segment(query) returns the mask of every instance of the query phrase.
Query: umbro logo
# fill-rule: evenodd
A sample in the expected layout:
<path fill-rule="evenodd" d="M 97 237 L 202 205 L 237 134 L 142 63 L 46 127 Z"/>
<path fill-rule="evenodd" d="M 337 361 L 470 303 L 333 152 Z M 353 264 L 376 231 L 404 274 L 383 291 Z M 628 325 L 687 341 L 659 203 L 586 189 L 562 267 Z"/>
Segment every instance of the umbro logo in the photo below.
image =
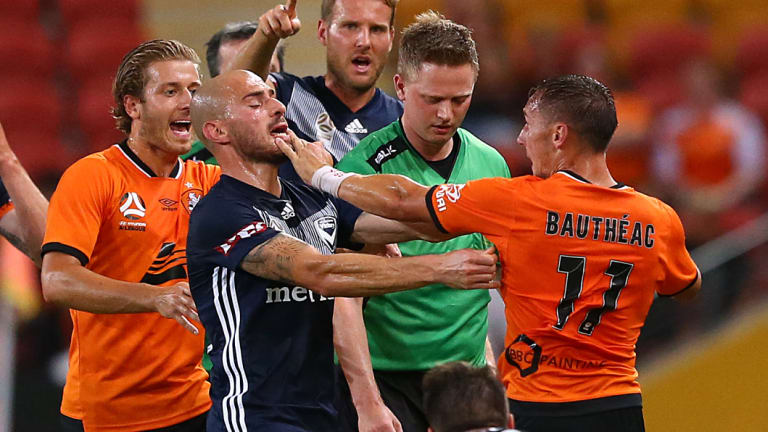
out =
<path fill-rule="evenodd" d="M 368 133 L 367 127 L 366 129 L 359 120 L 360 119 L 355 119 L 345 126 L 345 131 L 349 133 L 359 134 Z"/>
<path fill-rule="evenodd" d="M 173 200 L 169 198 L 163 198 L 158 201 L 162 204 L 161 210 L 166 211 L 177 211 L 178 207 L 177 208 L 178 201 Z"/>

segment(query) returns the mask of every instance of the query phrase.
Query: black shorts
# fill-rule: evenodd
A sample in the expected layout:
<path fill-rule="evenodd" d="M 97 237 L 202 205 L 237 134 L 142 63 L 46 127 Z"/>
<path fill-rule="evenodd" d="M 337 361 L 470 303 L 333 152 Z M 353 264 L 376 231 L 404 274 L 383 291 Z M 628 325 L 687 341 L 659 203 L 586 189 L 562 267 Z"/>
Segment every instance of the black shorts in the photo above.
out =
<path fill-rule="evenodd" d="M 515 427 L 521 431 L 530 432 L 645 432 L 642 407 L 637 406 L 579 415 L 557 416 L 515 415 Z"/>
<path fill-rule="evenodd" d="M 399 420 L 403 428 L 403 432 L 426 432 L 428 423 L 424 413 L 423 402 L 422 380 L 426 371 L 374 371 L 374 376 L 382 398 L 385 404 Z M 339 413 L 340 432 L 358 432 L 358 418 L 346 380 L 340 367 L 336 365 L 337 377 L 337 384 L 336 407 Z"/>
<path fill-rule="evenodd" d="M 206 424 L 207 412 L 175 425 L 153 430 L 151 432 L 206 432 Z M 62 414 L 60 417 L 61 432 L 84 432 L 83 424 L 81 420 L 71 418 Z"/>

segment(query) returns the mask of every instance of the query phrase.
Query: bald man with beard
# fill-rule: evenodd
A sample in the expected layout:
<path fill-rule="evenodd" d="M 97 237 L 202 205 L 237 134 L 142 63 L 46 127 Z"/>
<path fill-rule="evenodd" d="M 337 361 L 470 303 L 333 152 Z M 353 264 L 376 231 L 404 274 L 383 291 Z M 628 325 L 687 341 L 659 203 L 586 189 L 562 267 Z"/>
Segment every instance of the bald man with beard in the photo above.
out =
<path fill-rule="evenodd" d="M 339 199 L 304 184 L 278 178 L 278 167 L 285 159 L 275 142 L 297 143 L 299 139 L 287 128 L 284 105 L 274 98 L 274 92 L 255 74 L 241 70 L 224 73 L 203 85 L 192 100 L 191 115 L 194 130 L 222 166 L 222 179 L 196 206 L 191 217 L 187 250 L 191 290 L 202 322 L 211 341 L 213 407 L 206 422 L 209 431 L 241 429 L 321 432 L 338 430 L 337 413 L 333 406 L 334 391 L 332 314 L 334 296 L 370 296 L 420 287 L 430 283 L 443 283 L 459 289 L 495 289 L 500 284 L 494 280 L 496 259 L 493 251 L 461 250 L 447 254 L 402 258 L 393 258 L 353 253 L 333 255 L 336 247 L 356 248 L 363 243 L 391 243 L 418 238 L 414 230 L 401 223 L 367 214 Z M 342 362 L 342 367 L 360 368 Z"/>

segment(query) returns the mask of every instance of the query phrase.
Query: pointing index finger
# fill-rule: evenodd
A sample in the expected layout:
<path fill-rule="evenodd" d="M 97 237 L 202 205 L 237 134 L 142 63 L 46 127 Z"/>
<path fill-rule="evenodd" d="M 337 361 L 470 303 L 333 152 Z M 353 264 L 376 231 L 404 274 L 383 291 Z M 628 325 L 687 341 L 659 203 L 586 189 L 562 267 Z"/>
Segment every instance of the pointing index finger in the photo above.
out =
<path fill-rule="evenodd" d="M 292 18 L 296 18 L 296 14 L 295 7 L 296 9 L 297 0 L 288 0 L 286 4 L 286 11 L 288 15 Z"/>

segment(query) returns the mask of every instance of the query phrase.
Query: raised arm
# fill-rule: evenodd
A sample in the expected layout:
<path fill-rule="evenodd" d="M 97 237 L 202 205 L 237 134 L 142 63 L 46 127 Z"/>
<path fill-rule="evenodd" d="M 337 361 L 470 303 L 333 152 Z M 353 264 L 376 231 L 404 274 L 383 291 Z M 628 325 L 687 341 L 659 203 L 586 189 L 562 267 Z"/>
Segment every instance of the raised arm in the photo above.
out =
<path fill-rule="evenodd" d="M 174 319 L 195 335 L 199 331 L 189 320 L 200 321 L 187 282 L 179 282 L 170 286 L 161 287 L 143 283 L 124 282 L 100 275 L 82 266 L 78 259 L 65 253 L 52 251 L 45 254 L 42 266 L 41 281 L 45 300 L 69 308 L 94 313 L 133 313 L 156 312 L 167 318 Z"/>
<path fill-rule="evenodd" d="M 296 6 L 297 0 L 288 0 L 286 4 L 278 5 L 264 13 L 259 19 L 258 29 L 240 51 L 233 62 L 233 69 L 243 69 L 252 71 L 266 81 L 272 56 L 280 39 L 286 38 L 295 34 L 300 30 L 301 24 L 296 14 Z"/>
<path fill-rule="evenodd" d="M 0 233 L 5 237 L 16 247 L 32 259 L 39 268 L 41 264 L 40 250 L 44 235 L 48 202 L 33 182 L 10 147 L 1 124 L 0 125 L 0 176 L 15 207 L 0 219 Z"/>
<path fill-rule="evenodd" d="M 323 255 L 313 247 L 295 238 L 283 234 L 279 234 L 252 249 L 240 264 L 243 269 L 256 276 L 306 287 L 325 296 L 343 296 L 348 297 L 371 296 L 415 288 L 434 283 L 442 283 L 455 288 L 466 289 L 487 289 L 499 287 L 499 282 L 494 280 L 496 257 L 492 249 L 481 251 L 466 249 L 440 255 L 427 255 L 403 258 L 387 258 L 371 255 L 350 253 L 346 254 Z"/>
<path fill-rule="evenodd" d="M 419 224 L 432 224 L 432 219 L 427 208 L 426 199 L 428 188 L 402 175 L 383 174 L 366 176 L 341 172 L 331 167 L 327 161 L 327 152 L 320 143 L 311 143 L 300 139 L 290 130 L 291 143 L 289 144 L 278 138 L 275 143 L 290 160 L 297 172 L 305 182 L 341 198 L 367 212 L 386 218 L 414 224 L 412 228 L 423 229 L 427 226 Z"/>

